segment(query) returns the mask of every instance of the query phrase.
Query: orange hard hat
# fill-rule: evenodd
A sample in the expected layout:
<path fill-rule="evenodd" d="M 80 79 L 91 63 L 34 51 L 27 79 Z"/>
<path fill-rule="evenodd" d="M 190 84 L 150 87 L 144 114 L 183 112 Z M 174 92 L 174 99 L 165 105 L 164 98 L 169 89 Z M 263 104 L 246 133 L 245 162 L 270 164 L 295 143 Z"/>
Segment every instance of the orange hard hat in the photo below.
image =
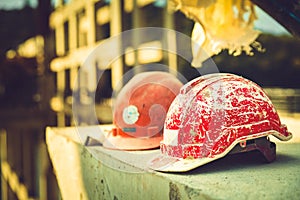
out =
<path fill-rule="evenodd" d="M 103 144 L 104 147 L 113 149 L 136 150 L 156 148 L 159 147 L 160 142 L 162 139 L 162 132 L 166 114 L 170 105 L 178 93 L 182 85 L 182 83 L 173 75 L 167 72 L 155 71 L 150 72 L 143 72 L 136 75 L 123 87 L 117 96 L 113 111 L 113 121 L 115 126 Z"/>

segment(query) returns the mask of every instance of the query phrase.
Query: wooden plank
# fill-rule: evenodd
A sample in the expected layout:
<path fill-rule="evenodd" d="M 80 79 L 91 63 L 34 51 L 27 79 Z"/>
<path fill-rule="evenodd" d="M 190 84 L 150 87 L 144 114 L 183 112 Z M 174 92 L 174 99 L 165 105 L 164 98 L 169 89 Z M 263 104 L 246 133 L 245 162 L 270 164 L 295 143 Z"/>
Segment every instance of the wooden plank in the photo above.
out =
<path fill-rule="evenodd" d="M 7 161 L 7 135 L 6 130 L 2 129 L 0 129 L 0 165 L 2 165 L 2 163 Z M 8 186 L 6 181 L 4 177 L 3 176 L 2 171 L 2 167 L 0 167 L 1 185 L 1 199 L 6 200 L 8 199 Z"/>

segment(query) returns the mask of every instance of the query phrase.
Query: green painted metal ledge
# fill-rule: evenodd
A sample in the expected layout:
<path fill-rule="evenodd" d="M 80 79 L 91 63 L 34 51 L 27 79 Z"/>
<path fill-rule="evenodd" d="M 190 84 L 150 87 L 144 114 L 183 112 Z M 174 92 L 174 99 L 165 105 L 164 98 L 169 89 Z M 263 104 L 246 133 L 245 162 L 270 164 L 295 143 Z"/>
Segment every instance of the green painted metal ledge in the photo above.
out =
<path fill-rule="evenodd" d="M 285 143 L 280 142 L 276 139 L 272 140 L 277 143 L 277 159 L 272 163 L 266 164 L 261 155 L 255 152 L 231 155 L 198 168 L 187 173 L 164 173 L 153 171 L 147 168 L 147 162 L 152 158 L 159 153 L 159 150 L 139 151 L 128 152 L 105 149 L 99 145 L 89 146 L 84 146 L 83 143 L 87 136 L 99 137 L 99 126 L 55 128 L 48 127 L 46 131 L 46 140 L 50 157 L 56 174 L 62 197 L 67 200 L 86 199 L 96 200 L 101 199 L 123 200 L 148 199 L 158 200 L 171 199 L 181 200 L 188 199 L 299 199 L 300 193 L 300 144 L 299 140 L 300 120 L 288 119 L 286 123 L 294 135 L 292 141 Z"/>

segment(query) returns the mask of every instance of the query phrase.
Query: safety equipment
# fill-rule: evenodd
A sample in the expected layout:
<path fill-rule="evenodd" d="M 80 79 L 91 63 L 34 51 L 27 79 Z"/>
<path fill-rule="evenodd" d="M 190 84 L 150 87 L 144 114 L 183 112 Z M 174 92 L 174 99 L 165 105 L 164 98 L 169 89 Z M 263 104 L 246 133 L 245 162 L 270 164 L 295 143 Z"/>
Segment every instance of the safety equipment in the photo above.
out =
<path fill-rule="evenodd" d="M 150 168 L 160 171 L 171 171 L 178 172 L 190 170 L 222 157 L 231 152 L 240 152 L 258 150 L 263 153 L 268 162 L 274 161 L 276 154 L 275 144 L 269 141 L 268 135 L 272 135 L 284 141 L 289 140 L 293 135 L 287 131 L 287 126 L 281 124 L 279 117 L 272 103 L 262 88 L 253 82 L 240 76 L 226 73 L 216 73 L 199 77 L 189 82 L 182 87 L 179 93 L 172 103 L 167 114 L 165 123 L 163 140 L 160 145 L 161 154 L 149 162 Z"/>
<path fill-rule="evenodd" d="M 150 149 L 159 147 L 160 142 L 162 139 L 162 132 L 166 114 L 170 105 L 178 93 L 183 84 L 173 75 L 167 72 L 155 71 L 150 72 L 143 72 L 136 75 L 122 88 L 116 99 L 113 112 L 113 119 L 115 127 L 109 135 L 103 144 L 106 148 L 129 150 L 133 150 Z"/>

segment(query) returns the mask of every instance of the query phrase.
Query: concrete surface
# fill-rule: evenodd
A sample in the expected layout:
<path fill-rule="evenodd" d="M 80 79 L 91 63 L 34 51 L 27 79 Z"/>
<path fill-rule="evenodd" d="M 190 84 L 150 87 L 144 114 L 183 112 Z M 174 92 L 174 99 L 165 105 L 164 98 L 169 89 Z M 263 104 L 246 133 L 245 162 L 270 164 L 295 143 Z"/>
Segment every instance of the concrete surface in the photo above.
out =
<path fill-rule="evenodd" d="M 299 135 L 295 131 L 299 130 L 300 125 L 299 120 L 287 119 L 288 127 L 291 127 L 294 134 L 293 140 L 287 143 L 278 142 L 278 140 L 274 140 L 277 144 L 277 158 L 275 162 L 266 164 L 260 154 L 255 153 L 251 153 L 231 155 L 198 168 L 188 173 L 163 173 L 152 171 L 147 168 L 147 163 L 151 158 L 159 153 L 159 150 L 142 151 L 128 152 L 104 149 L 100 146 L 93 146 L 85 147 L 82 143 L 82 139 L 89 135 L 97 136 L 98 126 L 91 127 L 47 128 L 46 135 L 46 139 L 49 153 L 56 174 L 63 199 L 112 199 L 117 200 L 130 199 L 153 199 L 157 200 L 162 199 L 299 199 L 300 193 L 300 150 Z"/>

